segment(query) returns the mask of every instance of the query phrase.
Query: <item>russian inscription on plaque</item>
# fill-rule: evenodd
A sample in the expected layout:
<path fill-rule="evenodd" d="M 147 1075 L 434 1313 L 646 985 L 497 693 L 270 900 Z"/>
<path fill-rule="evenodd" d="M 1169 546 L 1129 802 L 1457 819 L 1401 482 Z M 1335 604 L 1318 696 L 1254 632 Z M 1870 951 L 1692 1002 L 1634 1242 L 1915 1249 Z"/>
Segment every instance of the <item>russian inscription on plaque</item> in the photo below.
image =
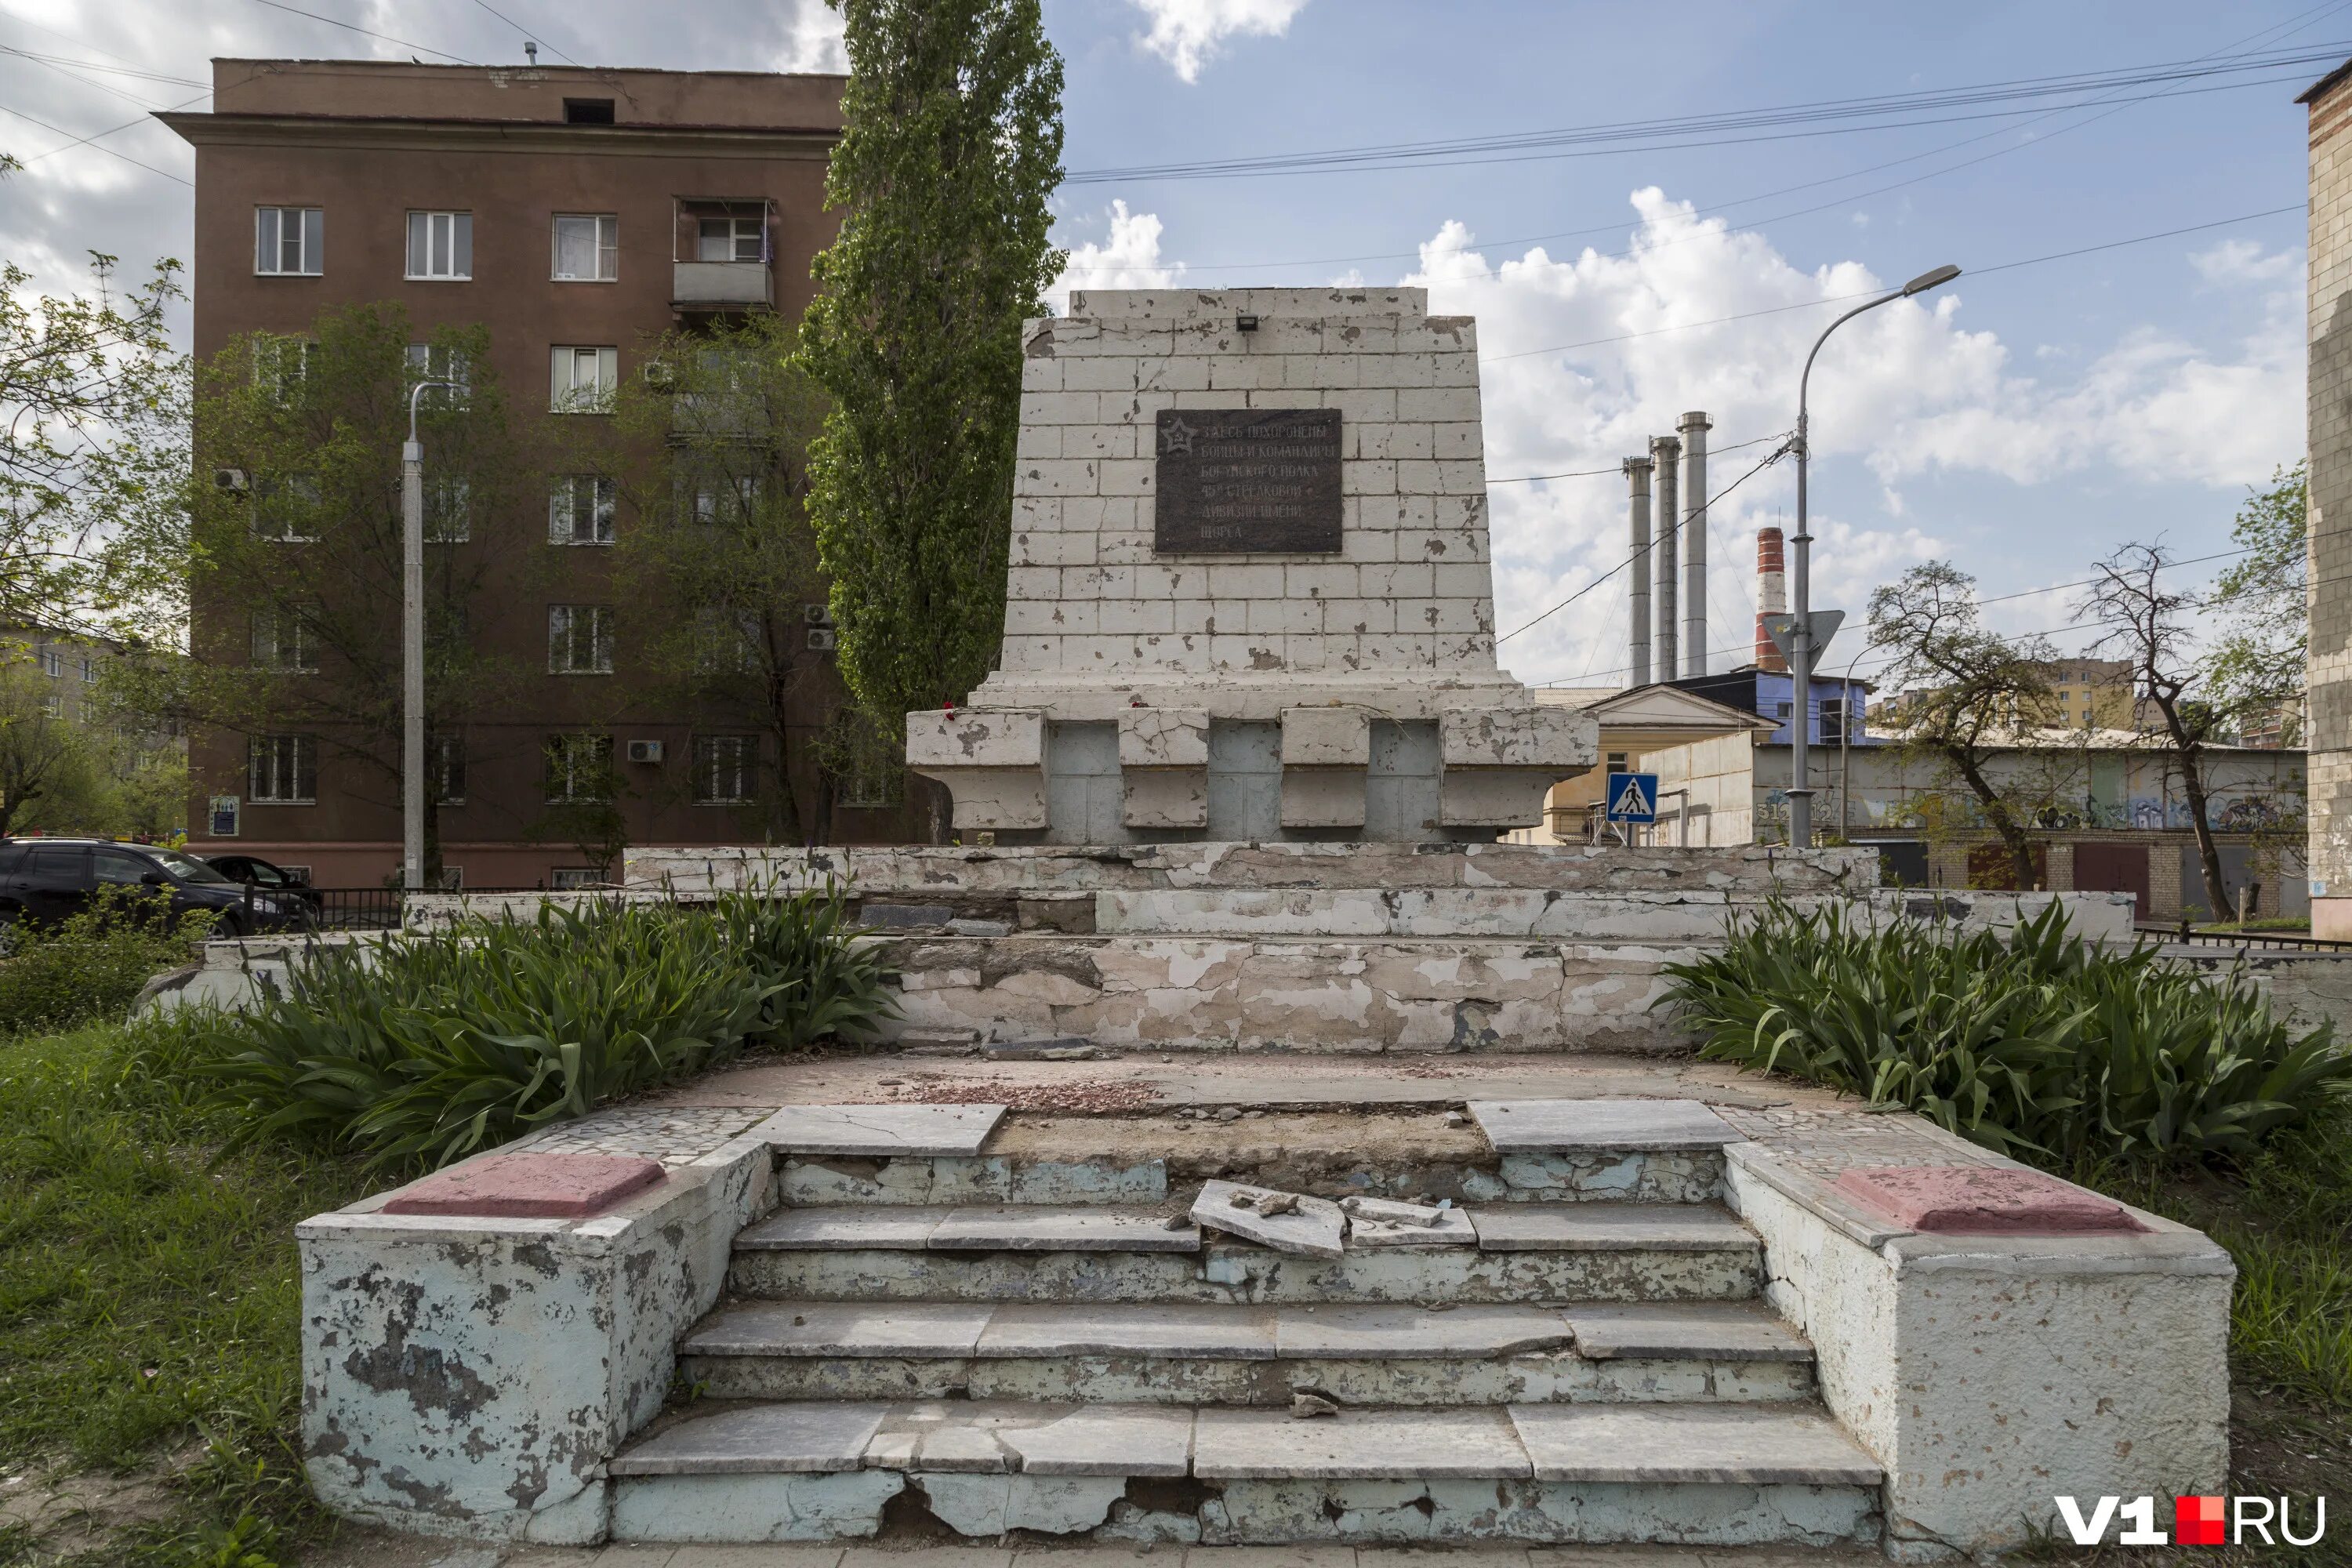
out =
<path fill-rule="evenodd" d="M 1169 409 L 1157 412 L 1154 549 L 1164 553 L 1332 552 L 1342 549 L 1340 413 L 1333 409 L 1255 410 Z"/>

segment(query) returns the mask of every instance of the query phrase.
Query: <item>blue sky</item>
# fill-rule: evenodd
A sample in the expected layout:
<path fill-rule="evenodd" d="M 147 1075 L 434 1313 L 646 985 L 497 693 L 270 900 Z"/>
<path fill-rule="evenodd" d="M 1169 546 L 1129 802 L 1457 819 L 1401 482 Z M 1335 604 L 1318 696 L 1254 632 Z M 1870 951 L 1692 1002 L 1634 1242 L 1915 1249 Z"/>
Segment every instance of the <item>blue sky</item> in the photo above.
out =
<path fill-rule="evenodd" d="M 1835 311 L 1815 304 L 1951 261 L 1971 269 L 2224 219 L 2199 232 L 1961 281 L 1844 329 L 1816 374 L 1817 598 L 1857 610 L 1872 584 L 1930 555 L 1954 559 L 2000 595 L 2064 584 L 2115 543 L 2159 534 L 2189 556 L 2221 550 L 2242 490 L 2302 447 L 2304 115 L 2291 99 L 2320 68 L 2287 68 L 2257 85 L 2051 111 L 1734 144 L 1369 172 L 1071 183 L 1056 198 L 1074 276 L 1092 285 L 1427 283 L 1435 309 L 1480 318 L 1490 479 L 1612 467 L 1689 407 L 1711 412 L 1717 448 L 1787 428 L 1804 347 Z M 1066 164 L 1074 172 L 1645 121 L 2193 59 L 2253 47 L 2352 50 L 2352 3 L 1899 5 L 1746 3 L 1655 6 L 1386 0 L 1047 0 L 1047 26 L 1068 61 Z M 0 0 L 0 45 L 56 58 L 0 56 L 0 105 L 82 136 L 198 90 L 77 61 L 203 81 L 212 54 L 406 55 L 409 49 L 247 0 Z M 298 0 L 300 7 L 473 60 L 519 60 L 521 27 L 587 62 L 824 69 L 839 62 L 826 12 L 813 0 L 716 0 L 670 8 L 530 0 Z M 57 287 L 91 245 L 136 258 L 186 248 L 188 188 L 90 148 L 64 147 L 0 190 L 0 247 Z M 1622 481 L 1608 476 L 1493 487 L 1499 623 L 1512 629 L 1622 559 Z M 1622 678 L 1624 610 L 1614 582 L 1503 647 L 1522 679 L 1604 683 Z M 1750 479 L 1712 520 L 1715 646 L 1746 643 L 1754 529 L 1793 505 L 1786 463 Z M 184 177 L 188 152 L 160 128 L 137 127 L 101 144 Z M 1994 612 L 2012 630 L 2064 628 L 2071 594 L 2011 597 Z M 68 139 L 18 117 L 0 143 L 33 156 Z M 1717 458 L 1715 485 L 1732 479 L 1769 444 Z"/>

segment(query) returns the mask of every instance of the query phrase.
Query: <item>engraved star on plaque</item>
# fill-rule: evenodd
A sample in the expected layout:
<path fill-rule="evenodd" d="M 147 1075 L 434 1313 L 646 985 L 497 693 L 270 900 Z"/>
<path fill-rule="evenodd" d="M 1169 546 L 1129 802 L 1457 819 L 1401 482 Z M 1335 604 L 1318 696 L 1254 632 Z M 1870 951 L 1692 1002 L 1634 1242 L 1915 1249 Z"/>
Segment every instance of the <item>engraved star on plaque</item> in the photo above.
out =
<path fill-rule="evenodd" d="M 1192 425 L 1180 417 L 1170 422 L 1160 432 L 1162 455 L 1184 454 L 1189 455 L 1193 452 L 1193 440 L 1196 431 Z"/>

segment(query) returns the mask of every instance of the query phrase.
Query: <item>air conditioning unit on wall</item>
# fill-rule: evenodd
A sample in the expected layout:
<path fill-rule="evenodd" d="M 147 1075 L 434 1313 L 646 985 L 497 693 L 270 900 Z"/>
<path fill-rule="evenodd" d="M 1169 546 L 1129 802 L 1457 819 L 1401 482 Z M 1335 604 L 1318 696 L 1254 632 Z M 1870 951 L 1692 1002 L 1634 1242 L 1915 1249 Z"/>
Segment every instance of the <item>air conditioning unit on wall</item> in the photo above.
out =
<path fill-rule="evenodd" d="M 632 740 L 627 742 L 627 760 L 634 763 L 658 764 L 664 760 L 664 742 L 659 740 Z"/>
<path fill-rule="evenodd" d="M 807 626 L 814 627 L 831 627 L 834 624 L 829 604 L 809 603 L 803 605 L 804 622 Z"/>
<path fill-rule="evenodd" d="M 837 646 L 837 633 L 830 627 L 811 627 L 807 632 L 807 646 L 811 650 L 823 651 L 834 651 Z"/>

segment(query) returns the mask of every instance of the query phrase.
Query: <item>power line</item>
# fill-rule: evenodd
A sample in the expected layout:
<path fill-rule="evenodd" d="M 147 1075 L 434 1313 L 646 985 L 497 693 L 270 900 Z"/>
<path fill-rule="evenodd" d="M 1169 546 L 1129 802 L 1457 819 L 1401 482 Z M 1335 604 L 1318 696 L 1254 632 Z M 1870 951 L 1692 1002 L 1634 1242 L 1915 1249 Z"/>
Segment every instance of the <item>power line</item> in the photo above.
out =
<path fill-rule="evenodd" d="M 580 63 L 561 49 L 542 34 L 533 33 L 524 28 L 484 0 L 473 0 L 478 6 L 524 37 L 527 41 L 534 41 L 545 44 L 548 48 L 568 63 L 576 67 Z"/>
<path fill-rule="evenodd" d="M 405 48 L 429 54 L 456 63 L 470 65 L 478 63 L 459 56 L 384 34 L 331 16 L 302 9 L 278 0 L 253 0 L 257 4 L 339 27 Z"/>
<path fill-rule="evenodd" d="M 1622 465 L 1600 469 L 1514 477 L 1499 479 L 1490 478 L 1485 482 L 1488 485 L 1505 484 L 1622 474 Z M 1786 432 L 1780 432 L 1736 443 L 1715 447 L 1710 449 L 1718 454 L 1784 438 Z"/>
<path fill-rule="evenodd" d="M 97 137 L 108 135 L 134 124 L 146 123 L 146 117 L 90 136 L 76 137 L 70 132 L 6 105 L 0 105 L 0 110 L 71 140 L 63 144 L 23 160 L 26 165 L 76 145 L 86 145 L 140 168 L 193 188 L 194 183 L 179 175 L 138 160 L 111 148 L 97 145 Z"/>

